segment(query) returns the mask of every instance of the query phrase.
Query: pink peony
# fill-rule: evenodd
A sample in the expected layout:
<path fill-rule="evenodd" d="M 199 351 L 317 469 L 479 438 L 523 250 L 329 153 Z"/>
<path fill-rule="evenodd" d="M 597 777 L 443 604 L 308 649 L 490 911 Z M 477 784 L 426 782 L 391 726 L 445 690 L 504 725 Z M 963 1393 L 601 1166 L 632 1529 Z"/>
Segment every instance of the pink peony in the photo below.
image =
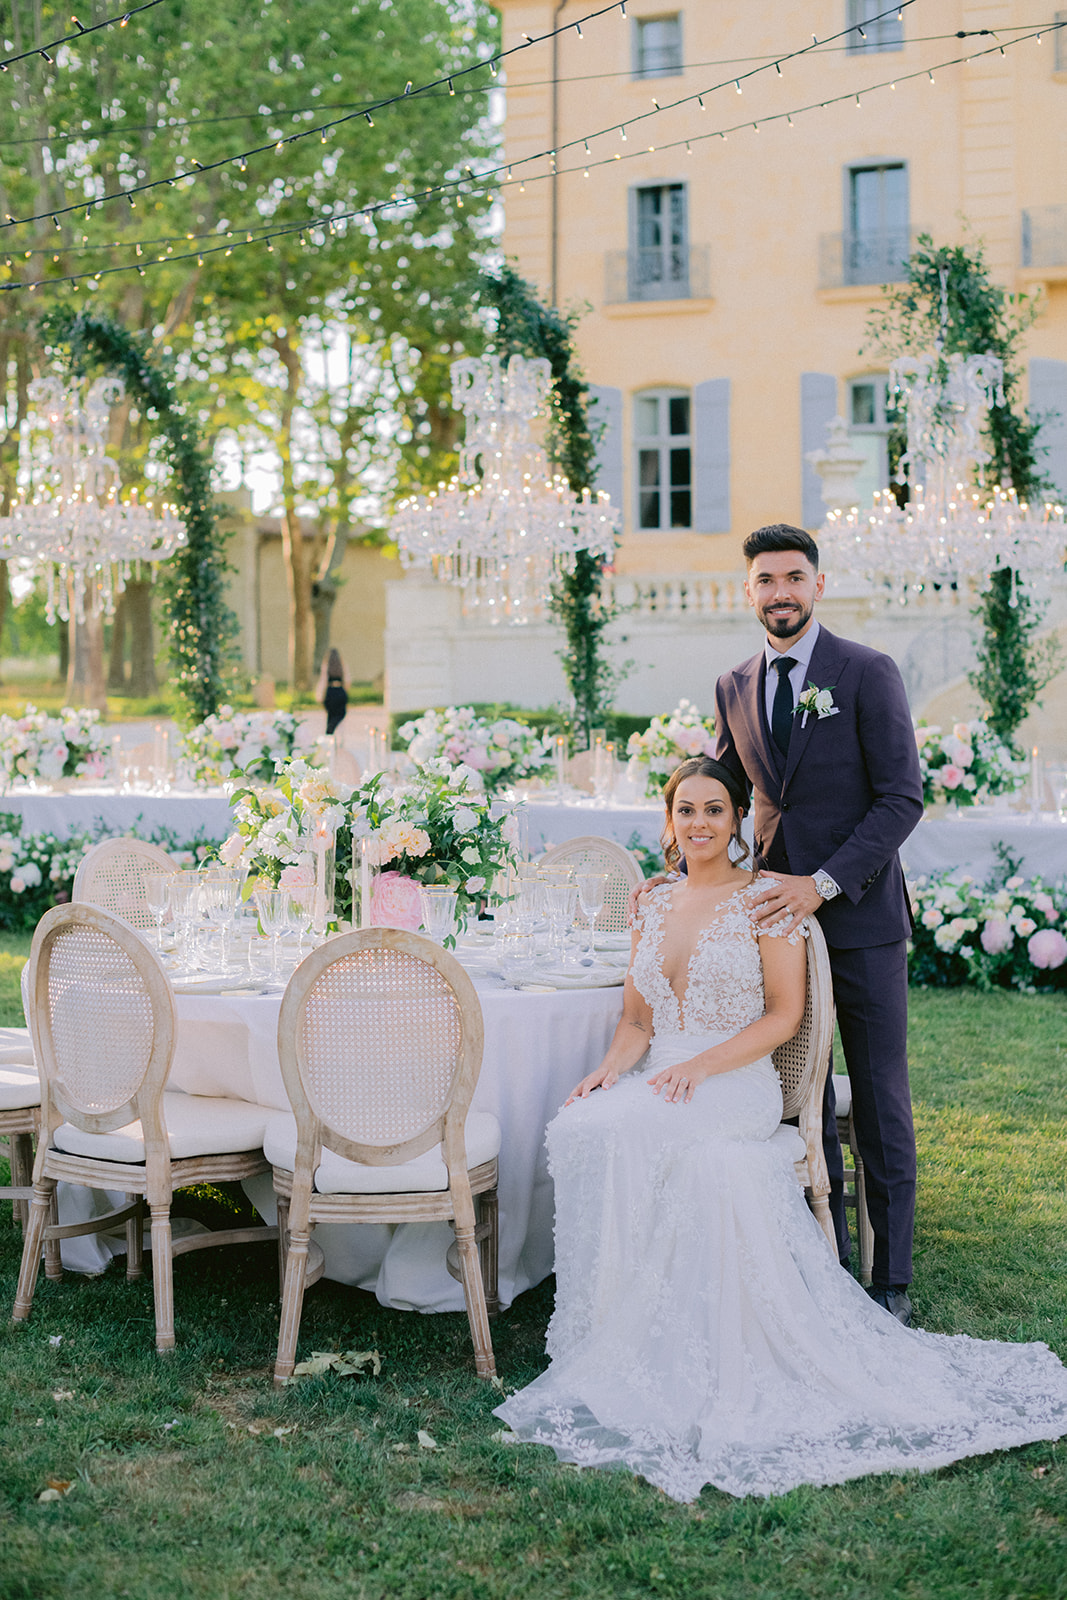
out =
<path fill-rule="evenodd" d="M 991 918 L 985 922 L 980 935 L 980 942 L 984 951 L 991 956 L 1000 954 L 1007 950 L 1013 942 L 1014 934 L 1007 920 L 1003 918 Z"/>
<path fill-rule="evenodd" d="M 314 883 L 314 873 L 307 865 L 291 864 L 286 866 L 280 874 L 279 887 L 287 889 L 295 889 L 311 887 Z"/>
<path fill-rule="evenodd" d="M 950 763 L 941 768 L 937 775 L 937 779 L 946 790 L 955 790 L 960 784 L 964 777 L 964 772 L 959 766 Z"/>
<path fill-rule="evenodd" d="M 1033 905 L 1040 914 L 1049 919 L 1054 918 L 1056 909 L 1052 898 L 1042 891 L 1033 895 Z"/>
<path fill-rule="evenodd" d="M 380 927 L 391 927 L 414 932 L 418 930 L 422 921 L 422 904 L 417 882 L 408 876 L 392 871 L 386 871 L 378 876 L 371 895 L 370 918 L 372 925 Z"/>
<path fill-rule="evenodd" d="M 240 858 L 246 842 L 243 836 L 238 833 L 229 836 L 219 848 L 219 859 L 225 864 L 230 865 L 234 863 Z"/>
<path fill-rule="evenodd" d="M 1067 939 L 1056 929 L 1043 929 L 1034 933 L 1028 941 L 1027 949 L 1030 960 L 1035 967 L 1041 969 L 1054 969 L 1060 967 L 1067 959 Z"/>

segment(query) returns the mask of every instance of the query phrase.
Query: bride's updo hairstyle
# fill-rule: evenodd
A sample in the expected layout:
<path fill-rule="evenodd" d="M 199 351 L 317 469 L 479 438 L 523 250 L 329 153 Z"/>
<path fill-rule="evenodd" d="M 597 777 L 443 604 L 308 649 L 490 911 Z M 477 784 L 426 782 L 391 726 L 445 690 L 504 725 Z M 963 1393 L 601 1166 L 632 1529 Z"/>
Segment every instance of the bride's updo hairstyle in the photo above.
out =
<path fill-rule="evenodd" d="M 699 776 L 716 780 L 725 788 L 733 810 L 733 824 L 732 842 L 736 848 L 732 857 L 738 865 L 743 864 L 748 859 L 750 852 L 741 835 L 741 821 L 747 809 L 748 799 L 747 795 L 732 773 L 720 762 L 709 756 L 698 756 L 683 762 L 671 773 L 664 790 L 666 821 L 661 840 L 668 871 L 675 871 L 682 856 L 675 838 L 672 816 L 674 798 L 680 784 L 688 778 Z"/>

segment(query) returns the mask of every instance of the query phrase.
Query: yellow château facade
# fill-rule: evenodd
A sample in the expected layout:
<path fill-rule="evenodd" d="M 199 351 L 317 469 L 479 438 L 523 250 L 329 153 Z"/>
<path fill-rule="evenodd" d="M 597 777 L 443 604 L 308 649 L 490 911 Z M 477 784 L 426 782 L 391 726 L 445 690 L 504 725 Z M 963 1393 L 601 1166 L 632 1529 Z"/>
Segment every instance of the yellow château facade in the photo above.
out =
<path fill-rule="evenodd" d="M 1043 309 L 1025 344 L 1031 408 L 1063 415 L 1044 427 L 1045 469 L 1067 496 L 1067 26 L 1033 37 L 1039 25 L 1067 21 L 1067 12 L 1006 0 L 912 0 L 898 11 L 883 0 L 631 0 L 548 41 L 540 37 L 597 11 L 588 0 L 498 0 L 505 50 L 531 39 L 506 64 L 505 253 L 557 306 L 587 308 L 576 331 L 580 356 L 608 427 L 600 451 L 600 483 L 625 512 L 618 571 L 625 575 L 737 571 L 740 536 L 762 523 L 784 519 L 817 529 L 824 517 L 820 480 L 804 457 L 825 444 L 828 420 L 842 414 L 865 466 L 857 483 L 864 496 L 885 480 L 885 359 L 862 350 L 866 322 L 920 231 L 942 244 L 981 240 L 992 274 L 1009 289 L 1041 292 Z"/>

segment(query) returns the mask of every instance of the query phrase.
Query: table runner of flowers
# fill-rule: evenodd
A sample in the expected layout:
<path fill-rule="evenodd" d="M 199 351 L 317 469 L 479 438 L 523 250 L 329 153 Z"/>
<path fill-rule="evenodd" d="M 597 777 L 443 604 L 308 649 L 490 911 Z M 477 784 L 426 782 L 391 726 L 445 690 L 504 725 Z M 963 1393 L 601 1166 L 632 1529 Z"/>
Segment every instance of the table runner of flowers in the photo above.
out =
<path fill-rule="evenodd" d="M 653 717 L 646 732 L 631 734 L 627 744 L 631 773 L 636 782 L 643 783 L 646 797 L 659 800 L 663 788 L 672 771 L 683 761 L 699 755 L 713 755 L 715 747 L 715 725 L 713 716 L 704 717 L 694 703 L 682 698 L 671 713 Z"/>
<path fill-rule="evenodd" d="M 107 735 L 97 710 L 65 707 L 55 714 L 40 712 L 34 705 L 26 705 L 18 716 L 0 715 L 0 789 L 6 791 L 15 783 L 52 783 L 70 778 L 103 776 L 107 773 L 108 755 L 106 747 Z"/>
<path fill-rule="evenodd" d="M 931 805 L 948 802 L 961 808 L 984 803 L 995 796 L 1014 792 L 1025 781 L 1027 764 L 1016 760 L 1010 747 L 996 736 L 981 718 L 955 724 L 950 733 L 920 722 L 915 729 L 923 787 L 924 804 Z"/>
<path fill-rule="evenodd" d="M 429 710 L 420 717 L 401 725 L 396 736 L 406 744 L 407 754 L 420 768 L 438 760 L 470 769 L 469 787 L 481 785 L 491 794 L 518 781 L 550 773 L 553 763 L 553 739 L 507 716 L 493 720 L 478 716 L 471 706 Z"/>
<path fill-rule="evenodd" d="M 299 754 L 308 759 L 315 741 L 294 715 L 288 711 L 240 712 L 225 704 L 219 711 L 188 731 L 181 740 L 180 752 L 191 778 L 198 784 L 216 786 L 242 777 L 254 782 L 270 783 L 277 765 Z"/>

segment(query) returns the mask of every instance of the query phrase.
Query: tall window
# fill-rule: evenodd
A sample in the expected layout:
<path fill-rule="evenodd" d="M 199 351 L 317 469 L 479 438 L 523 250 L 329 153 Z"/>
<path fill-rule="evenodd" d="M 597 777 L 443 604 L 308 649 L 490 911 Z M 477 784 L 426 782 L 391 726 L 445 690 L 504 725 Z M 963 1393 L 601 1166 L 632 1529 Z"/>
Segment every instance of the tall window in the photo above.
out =
<path fill-rule="evenodd" d="M 890 0 L 848 0 L 846 26 L 853 30 L 848 37 L 847 49 L 849 53 L 866 53 L 902 49 L 904 44 L 902 20 L 895 10 L 890 10 Z"/>
<path fill-rule="evenodd" d="M 635 434 L 638 493 L 638 526 L 642 529 L 690 528 L 692 524 L 691 402 L 689 394 L 679 391 L 645 391 L 635 398 Z"/>
<path fill-rule="evenodd" d="M 856 478 L 856 499 L 861 506 L 869 504 L 875 490 L 885 488 L 890 482 L 891 463 L 889 445 L 890 435 L 898 424 L 896 412 L 888 395 L 888 378 L 884 373 L 867 375 L 850 381 L 848 411 L 851 442 L 865 463 Z"/>
<path fill-rule="evenodd" d="M 634 28 L 634 76 L 640 78 L 680 74 L 683 68 L 681 15 L 675 14 L 653 18 L 636 20 Z"/>
<path fill-rule="evenodd" d="M 683 183 L 635 189 L 633 193 L 632 235 L 629 269 L 630 299 L 687 297 L 689 293 L 689 260 L 686 191 Z"/>
<path fill-rule="evenodd" d="M 848 172 L 847 227 L 844 242 L 844 274 L 846 283 L 864 284 L 898 280 L 903 276 L 903 266 L 910 249 L 908 186 L 907 167 L 902 163 L 886 163 L 877 165 L 852 167 Z"/>

